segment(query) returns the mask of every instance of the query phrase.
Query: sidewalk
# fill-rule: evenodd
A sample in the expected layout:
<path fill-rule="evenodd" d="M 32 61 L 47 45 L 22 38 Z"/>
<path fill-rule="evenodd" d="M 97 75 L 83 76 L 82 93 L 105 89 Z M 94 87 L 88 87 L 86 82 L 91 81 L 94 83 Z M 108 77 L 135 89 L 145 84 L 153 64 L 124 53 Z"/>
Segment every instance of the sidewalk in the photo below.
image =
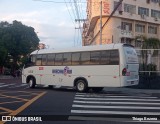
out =
<path fill-rule="evenodd" d="M 14 77 L 10 75 L 0 75 L 0 79 L 14 79 Z"/>
<path fill-rule="evenodd" d="M 21 83 L 22 81 L 21 80 L 21 76 L 20 78 L 16 77 L 14 78 L 13 76 L 7 75 L 0 75 L 0 83 Z"/>

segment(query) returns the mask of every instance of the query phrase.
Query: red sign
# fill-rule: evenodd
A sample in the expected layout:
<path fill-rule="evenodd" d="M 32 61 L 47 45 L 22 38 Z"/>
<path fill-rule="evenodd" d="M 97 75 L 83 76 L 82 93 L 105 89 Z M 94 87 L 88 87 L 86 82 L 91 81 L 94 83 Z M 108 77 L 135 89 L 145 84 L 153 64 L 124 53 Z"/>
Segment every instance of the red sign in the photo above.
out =
<path fill-rule="evenodd" d="M 107 2 L 103 2 L 103 10 L 104 14 L 110 14 L 110 4 Z"/>

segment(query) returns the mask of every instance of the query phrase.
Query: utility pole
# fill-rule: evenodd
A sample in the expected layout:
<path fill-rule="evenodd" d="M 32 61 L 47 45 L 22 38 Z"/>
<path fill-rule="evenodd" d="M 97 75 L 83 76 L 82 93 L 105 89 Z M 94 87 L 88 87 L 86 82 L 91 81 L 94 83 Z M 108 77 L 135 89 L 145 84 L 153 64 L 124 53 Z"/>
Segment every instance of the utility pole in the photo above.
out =
<path fill-rule="evenodd" d="M 102 45 L 102 0 L 101 0 L 100 5 L 100 45 Z"/>

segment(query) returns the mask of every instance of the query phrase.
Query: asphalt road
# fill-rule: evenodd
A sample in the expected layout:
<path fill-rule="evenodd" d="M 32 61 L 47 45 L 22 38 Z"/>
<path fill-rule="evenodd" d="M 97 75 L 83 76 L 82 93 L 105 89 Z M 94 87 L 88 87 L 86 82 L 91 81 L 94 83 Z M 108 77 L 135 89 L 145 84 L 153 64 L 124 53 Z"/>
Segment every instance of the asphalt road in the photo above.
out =
<path fill-rule="evenodd" d="M 160 123 L 160 90 L 144 90 L 140 89 L 120 88 L 105 88 L 101 93 L 95 93 L 91 91 L 88 93 L 77 93 L 74 89 L 68 88 L 56 88 L 50 89 L 47 87 L 38 87 L 34 89 L 30 89 L 27 84 L 21 84 L 21 79 L 0 79 L 0 114 L 1 118 L 0 124 L 23 124 L 23 123 L 27 124 L 38 123 L 43 124 L 48 123 L 52 124 L 53 123 L 64 124 L 62 123 L 69 124 L 81 124 L 79 123 L 88 124 L 113 124 L 144 123 L 150 124 L 151 123 Z M 10 119 L 12 121 L 4 121 Z"/>

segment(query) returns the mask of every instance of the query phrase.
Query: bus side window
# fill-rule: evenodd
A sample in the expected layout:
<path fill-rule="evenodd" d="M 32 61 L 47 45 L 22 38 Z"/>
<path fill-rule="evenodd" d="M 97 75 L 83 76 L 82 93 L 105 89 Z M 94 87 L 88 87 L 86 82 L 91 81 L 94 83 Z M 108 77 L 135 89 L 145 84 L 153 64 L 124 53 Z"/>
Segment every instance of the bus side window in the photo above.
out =
<path fill-rule="evenodd" d="M 55 59 L 55 65 L 62 65 L 63 59 L 63 54 L 61 52 L 60 54 L 56 54 Z"/>
<path fill-rule="evenodd" d="M 36 64 L 37 66 L 41 66 L 42 62 L 42 55 L 37 55 L 36 60 Z"/>
<path fill-rule="evenodd" d="M 105 50 L 107 51 L 101 51 L 101 59 L 100 64 L 103 65 L 109 65 L 110 59 L 110 50 Z"/>
<path fill-rule="evenodd" d="M 55 55 L 56 54 L 48 54 L 47 59 L 47 65 L 51 65 L 50 66 L 54 65 Z"/>
<path fill-rule="evenodd" d="M 47 60 L 46 62 L 47 58 L 47 55 L 42 55 L 42 65 L 46 65 L 46 64 Z"/>
<path fill-rule="evenodd" d="M 90 52 L 81 52 L 81 64 L 84 65 L 89 65 L 90 63 Z"/>
<path fill-rule="evenodd" d="M 100 63 L 100 52 L 98 51 L 94 51 L 96 52 L 91 51 L 90 60 L 90 64 L 93 65 L 99 65 Z"/>
<path fill-rule="evenodd" d="M 63 60 L 63 65 L 71 65 L 71 53 L 64 53 Z"/>
<path fill-rule="evenodd" d="M 79 65 L 80 63 L 80 53 L 72 53 L 72 65 Z"/>
<path fill-rule="evenodd" d="M 117 50 L 111 50 L 110 63 L 110 65 L 119 65 L 119 51 Z"/>

